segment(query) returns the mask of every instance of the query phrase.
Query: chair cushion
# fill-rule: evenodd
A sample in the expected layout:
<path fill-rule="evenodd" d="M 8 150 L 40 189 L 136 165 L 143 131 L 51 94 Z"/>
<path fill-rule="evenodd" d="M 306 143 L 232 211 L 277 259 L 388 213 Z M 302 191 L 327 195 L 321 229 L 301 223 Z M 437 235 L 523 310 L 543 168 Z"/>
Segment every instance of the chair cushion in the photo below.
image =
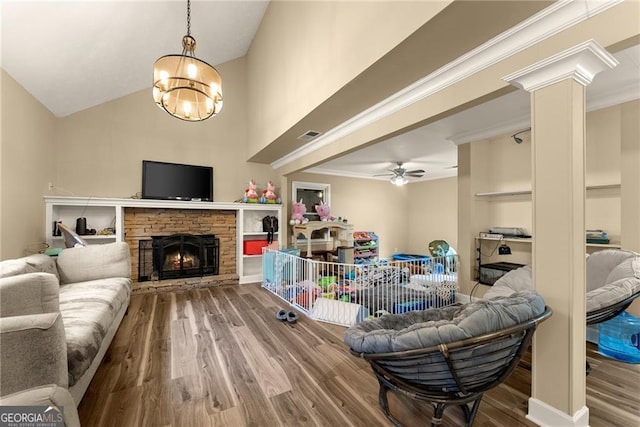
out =
<path fill-rule="evenodd" d="M 473 337 L 477 337 L 525 322 L 543 313 L 545 309 L 545 303 L 541 296 L 531 289 L 514 293 L 508 297 L 500 297 L 489 300 L 480 300 L 463 305 L 409 312 L 404 314 L 383 316 L 377 319 L 363 322 L 350 328 L 345 332 L 344 339 L 353 351 L 368 353 L 383 353 L 430 347 L 445 343 L 449 343 Z"/>

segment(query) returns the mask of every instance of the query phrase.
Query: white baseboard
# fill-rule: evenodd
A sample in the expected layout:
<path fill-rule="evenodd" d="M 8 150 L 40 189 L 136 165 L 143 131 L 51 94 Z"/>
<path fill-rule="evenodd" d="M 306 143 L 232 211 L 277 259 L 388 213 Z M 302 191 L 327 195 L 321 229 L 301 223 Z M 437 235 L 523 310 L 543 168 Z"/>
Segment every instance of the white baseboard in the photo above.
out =
<path fill-rule="evenodd" d="M 535 398 L 530 398 L 528 402 L 528 413 L 525 417 L 539 426 L 558 427 L 589 427 L 589 411 L 588 407 L 584 406 L 580 409 L 572 416 L 565 413 Z"/>
<path fill-rule="evenodd" d="M 470 299 L 469 295 L 457 293 L 456 296 L 456 302 L 458 303 L 465 304 L 470 302 Z"/>

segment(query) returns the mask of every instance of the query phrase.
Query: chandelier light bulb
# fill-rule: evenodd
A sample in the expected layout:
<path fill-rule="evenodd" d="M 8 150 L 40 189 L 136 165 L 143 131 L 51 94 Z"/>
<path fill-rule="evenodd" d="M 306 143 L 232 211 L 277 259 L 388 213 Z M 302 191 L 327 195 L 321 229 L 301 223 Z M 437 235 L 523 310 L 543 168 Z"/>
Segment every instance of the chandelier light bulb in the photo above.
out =
<path fill-rule="evenodd" d="M 191 63 L 187 65 L 187 73 L 190 79 L 195 79 L 197 75 L 197 67 L 195 64 Z"/>

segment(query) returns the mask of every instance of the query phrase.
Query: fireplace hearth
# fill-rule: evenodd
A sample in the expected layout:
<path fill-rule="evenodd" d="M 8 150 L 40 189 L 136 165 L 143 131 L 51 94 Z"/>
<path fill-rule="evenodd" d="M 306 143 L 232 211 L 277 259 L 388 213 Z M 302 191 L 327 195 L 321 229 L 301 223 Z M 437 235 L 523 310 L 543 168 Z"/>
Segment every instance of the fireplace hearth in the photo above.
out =
<path fill-rule="evenodd" d="M 153 236 L 148 240 L 139 240 L 139 260 L 138 281 L 162 280 L 191 277 L 199 277 L 219 274 L 219 239 L 214 235 L 173 234 L 168 236 Z"/>

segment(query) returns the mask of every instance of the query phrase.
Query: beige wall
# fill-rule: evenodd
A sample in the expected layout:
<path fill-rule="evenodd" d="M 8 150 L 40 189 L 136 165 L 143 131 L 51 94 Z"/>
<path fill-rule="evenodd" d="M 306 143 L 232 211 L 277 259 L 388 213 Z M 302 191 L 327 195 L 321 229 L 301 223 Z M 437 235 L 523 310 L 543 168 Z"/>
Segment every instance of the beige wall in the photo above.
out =
<path fill-rule="evenodd" d="M 253 155 L 273 141 L 407 37 L 435 14 L 448 5 L 450 1 L 409 2 L 349 1 L 271 1 L 265 14 L 248 53 L 249 73 L 248 77 L 250 130 L 249 135 L 249 154 Z"/>
<path fill-rule="evenodd" d="M 2 115 L 0 149 L 0 194 L 1 198 L 0 207 L 0 259 L 16 258 L 43 248 L 38 244 L 44 240 L 44 204 L 41 196 L 47 191 L 47 183 L 53 180 L 54 163 L 52 161 L 54 150 L 53 134 L 55 119 L 53 115 L 2 69 L 1 79 L 2 89 L 1 93 Z"/>
<path fill-rule="evenodd" d="M 225 105 L 220 115 L 205 121 L 194 123 L 186 122 L 173 118 L 153 103 L 150 90 L 144 90 L 60 119 L 56 123 L 56 151 L 55 155 L 56 175 L 56 194 L 101 197 L 130 197 L 140 193 L 142 176 L 141 167 L 143 159 L 212 166 L 214 170 L 214 201 L 230 202 L 240 198 L 250 179 L 255 178 L 262 190 L 269 179 L 279 183 L 279 177 L 270 166 L 246 162 L 247 121 L 245 60 L 242 58 L 217 66 L 224 79 Z"/>
<path fill-rule="evenodd" d="M 457 250 L 457 218 L 458 212 L 457 193 L 457 177 L 411 183 L 407 185 L 408 191 L 408 212 L 407 229 L 408 239 L 401 252 L 416 254 L 429 254 L 428 245 L 432 240 L 444 240 Z"/>
<path fill-rule="evenodd" d="M 289 176 L 289 182 L 297 181 L 330 184 L 331 190 L 330 202 L 332 215 L 347 218 L 349 223 L 354 225 L 354 231 L 373 231 L 379 236 L 380 248 L 379 252 L 381 256 L 385 257 L 391 256 L 396 248 L 401 251 L 406 247 L 409 240 L 409 231 L 406 225 L 410 207 L 408 195 L 410 186 L 396 187 L 385 181 L 353 178 L 345 178 L 326 175 L 303 173 L 297 173 Z M 287 204 L 285 208 L 287 216 L 291 213 L 291 205 Z"/>

